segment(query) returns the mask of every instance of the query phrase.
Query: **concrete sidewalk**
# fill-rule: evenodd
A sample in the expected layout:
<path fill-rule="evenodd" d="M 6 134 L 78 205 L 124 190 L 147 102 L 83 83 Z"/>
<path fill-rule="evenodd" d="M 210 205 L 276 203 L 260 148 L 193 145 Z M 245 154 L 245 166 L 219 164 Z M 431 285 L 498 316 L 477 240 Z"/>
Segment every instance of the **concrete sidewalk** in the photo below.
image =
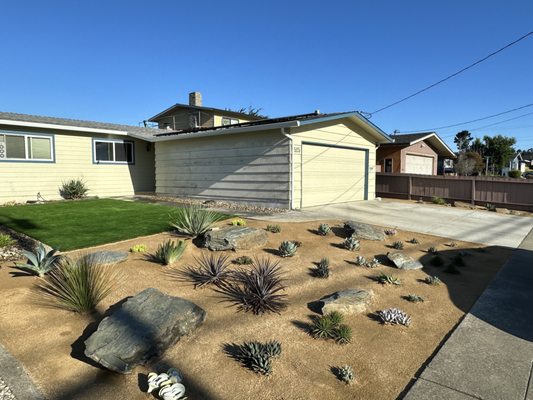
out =
<path fill-rule="evenodd" d="M 423 204 L 389 201 L 376 201 L 355 202 L 308 208 L 301 211 L 295 211 L 267 216 L 255 214 L 254 218 L 273 222 L 299 222 L 330 219 L 344 220 L 349 219 L 381 226 L 396 227 L 403 230 L 429 234 L 464 241 L 490 245 L 502 246 L 515 248 L 519 246 L 523 239 L 533 227 L 533 218 L 529 217 L 501 214 L 493 212 Z"/>
<path fill-rule="evenodd" d="M 517 249 L 451 336 L 418 378 L 416 382 L 403 399 L 407 400 L 469 400 L 473 399 L 494 400 L 533 400 L 533 229 Z"/>

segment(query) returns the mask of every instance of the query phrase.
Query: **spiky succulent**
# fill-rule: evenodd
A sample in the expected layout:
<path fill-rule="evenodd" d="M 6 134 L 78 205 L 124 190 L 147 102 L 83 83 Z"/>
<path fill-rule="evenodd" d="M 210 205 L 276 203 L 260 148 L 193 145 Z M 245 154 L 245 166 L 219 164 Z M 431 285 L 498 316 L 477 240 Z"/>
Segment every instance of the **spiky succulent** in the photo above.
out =
<path fill-rule="evenodd" d="M 431 285 L 439 285 L 441 284 L 441 280 L 436 276 L 427 276 L 424 280 L 425 283 Z"/>
<path fill-rule="evenodd" d="M 265 375 L 270 375 L 272 371 L 272 365 L 270 359 L 271 358 L 264 354 L 260 354 L 250 358 L 249 363 L 249 367 L 255 372 Z"/>
<path fill-rule="evenodd" d="M 344 315 L 341 313 L 337 311 L 333 311 L 326 314 L 326 318 L 328 318 L 334 326 L 337 326 L 343 323 L 344 319 Z"/>
<path fill-rule="evenodd" d="M 354 378 L 354 373 L 352 367 L 348 365 L 345 365 L 338 368 L 337 369 L 337 376 L 339 380 L 347 384 L 349 384 L 353 382 Z"/>
<path fill-rule="evenodd" d="M 404 245 L 402 241 L 395 241 L 392 243 L 392 247 L 395 249 L 400 250 L 404 249 Z"/>
<path fill-rule="evenodd" d="M 279 341 L 275 340 L 271 340 L 263 344 L 263 349 L 264 353 L 268 355 L 269 357 L 276 358 L 280 356 L 282 351 L 281 343 Z"/>
<path fill-rule="evenodd" d="M 413 238 L 409 240 L 409 243 L 414 244 L 418 244 L 420 243 L 418 239 L 413 237 Z"/>
<path fill-rule="evenodd" d="M 61 256 L 55 254 L 58 251 L 53 249 L 48 252 L 44 246 L 41 244 L 35 249 L 35 253 L 29 251 L 23 250 L 22 253 L 27 259 L 27 264 L 16 264 L 14 268 L 42 277 L 53 269 L 57 264 Z"/>
<path fill-rule="evenodd" d="M 367 262 L 364 256 L 358 255 L 355 260 L 355 264 L 359 266 L 365 266 Z"/>
<path fill-rule="evenodd" d="M 237 357 L 248 367 L 255 372 L 267 375 L 271 373 L 272 369 L 271 358 L 275 358 L 281 355 L 281 343 L 275 340 L 264 343 L 255 341 L 251 342 L 245 342 L 240 348 Z"/>
<path fill-rule="evenodd" d="M 377 315 L 381 320 L 383 324 L 398 324 L 408 326 L 411 324 L 411 320 L 410 316 L 401 310 L 397 308 L 391 308 L 379 311 L 378 311 Z"/>
<path fill-rule="evenodd" d="M 335 329 L 337 325 L 326 315 L 314 318 L 312 327 L 311 332 L 314 338 L 332 338 Z"/>
<path fill-rule="evenodd" d="M 169 265 L 177 261 L 182 255 L 187 245 L 187 242 L 181 240 L 179 241 L 172 241 L 170 239 L 159 245 L 155 253 L 148 255 L 148 259 L 160 263 L 164 265 Z"/>
<path fill-rule="evenodd" d="M 434 255 L 431 259 L 430 261 L 432 265 L 437 266 L 441 266 L 445 263 L 444 262 L 443 258 L 439 255 Z"/>
<path fill-rule="evenodd" d="M 409 294 L 405 296 L 404 295 L 404 299 L 410 302 L 416 303 L 417 302 L 423 302 L 424 300 L 424 298 L 418 295 L 414 294 Z"/>
<path fill-rule="evenodd" d="M 350 342 L 352 337 L 352 330 L 350 326 L 343 324 L 339 324 L 334 330 L 334 340 L 339 344 L 346 344 Z"/>
<path fill-rule="evenodd" d="M 380 263 L 378 259 L 374 257 L 373 259 L 365 263 L 365 267 L 370 269 L 377 268 L 380 264 Z"/>
<path fill-rule="evenodd" d="M 225 219 L 226 215 L 218 212 L 206 209 L 198 205 L 192 205 L 190 206 L 176 208 L 171 217 L 170 225 L 180 233 L 194 237 L 202 236 L 203 235 L 212 228 L 215 223 Z"/>
<path fill-rule="evenodd" d="M 298 246 L 294 241 L 283 241 L 280 245 L 278 249 L 278 252 L 281 257 L 293 257 L 296 253 Z"/>
<path fill-rule="evenodd" d="M 382 284 L 400 285 L 401 284 L 401 280 L 395 276 L 391 275 L 383 274 L 381 274 L 377 276 L 376 275 L 375 280 L 378 282 Z"/>
<path fill-rule="evenodd" d="M 435 254 L 439 253 L 438 252 L 438 249 L 434 246 L 432 246 L 428 249 L 428 253 Z"/>
<path fill-rule="evenodd" d="M 272 233 L 280 233 L 281 231 L 281 226 L 276 224 L 274 225 L 267 225 L 266 230 Z"/>
<path fill-rule="evenodd" d="M 315 277 L 324 278 L 328 278 L 329 276 L 330 269 L 329 268 L 329 259 L 327 258 L 323 258 L 317 263 L 316 267 L 313 272 Z"/>
<path fill-rule="evenodd" d="M 397 229 L 395 228 L 387 228 L 389 229 L 385 229 L 384 232 L 387 236 L 393 236 L 397 234 Z"/>
<path fill-rule="evenodd" d="M 147 246 L 144 244 L 135 244 L 137 245 L 133 245 L 130 249 L 130 252 L 135 253 L 143 253 L 147 251 Z"/>
<path fill-rule="evenodd" d="M 343 247 L 348 250 L 352 251 L 356 251 L 360 249 L 360 242 L 354 236 L 350 236 L 345 239 L 343 243 Z"/>
<path fill-rule="evenodd" d="M 244 255 L 239 257 L 233 260 L 233 263 L 239 265 L 249 265 L 253 264 L 253 260 L 251 257 Z"/>
<path fill-rule="evenodd" d="M 326 236 L 329 232 L 330 234 L 331 229 L 329 225 L 324 223 L 320 224 L 317 231 L 319 235 Z"/>
<path fill-rule="evenodd" d="M 203 252 L 200 258 L 196 258 L 196 265 L 187 267 L 183 270 L 176 273 L 182 280 L 193 283 L 195 287 L 200 287 L 206 285 L 220 285 L 230 277 L 230 272 L 228 268 L 230 264 L 228 261 L 228 256 L 216 254 L 205 255 Z"/>
<path fill-rule="evenodd" d="M 316 338 L 331 339 L 342 345 L 351 341 L 352 331 L 350 327 L 342 323 L 344 319 L 342 314 L 334 311 L 322 316 L 316 317 L 313 320 L 313 325 L 310 333 Z"/>

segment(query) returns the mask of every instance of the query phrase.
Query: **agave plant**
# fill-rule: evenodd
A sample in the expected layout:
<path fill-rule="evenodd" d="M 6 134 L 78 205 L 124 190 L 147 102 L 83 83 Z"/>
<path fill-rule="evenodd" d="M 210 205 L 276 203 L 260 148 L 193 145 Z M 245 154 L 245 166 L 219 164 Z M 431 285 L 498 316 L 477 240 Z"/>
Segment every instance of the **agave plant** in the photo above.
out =
<path fill-rule="evenodd" d="M 382 284 L 386 284 L 399 285 L 401 284 L 401 280 L 393 275 L 381 274 L 376 277 L 375 278 L 376 281 Z"/>
<path fill-rule="evenodd" d="M 317 230 L 318 234 L 324 236 L 326 236 L 331 230 L 330 226 L 327 224 L 323 223 L 321 224 L 320 224 Z"/>
<path fill-rule="evenodd" d="M 278 249 L 278 252 L 281 257 L 292 257 L 295 255 L 298 248 L 299 247 L 297 243 L 293 241 L 283 241 L 280 245 Z"/>
<path fill-rule="evenodd" d="M 55 268 L 38 283 L 38 292 L 46 304 L 56 307 L 80 313 L 86 313 L 92 311 L 98 304 L 101 301 L 110 294 L 116 283 L 119 276 L 119 269 L 114 268 L 109 264 L 107 259 L 103 259 L 103 263 L 99 262 L 98 256 L 92 257 L 81 257 L 76 259 L 72 259 L 67 257 L 62 257 Z"/>
<path fill-rule="evenodd" d="M 424 280 L 425 283 L 431 285 L 439 285 L 442 283 L 440 279 L 436 276 L 427 276 Z"/>
<path fill-rule="evenodd" d="M 418 239 L 413 237 L 413 238 L 409 240 L 409 243 L 414 244 L 420 244 L 419 240 Z"/>
<path fill-rule="evenodd" d="M 395 249 L 400 250 L 404 249 L 404 245 L 402 241 L 395 241 L 392 243 L 392 247 Z"/>
<path fill-rule="evenodd" d="M 170 225 L 176 229 L 180 233 L 194 237 L 202 236 L 203 235 L 212 228 L 215 223 L 225 219 L 227 216 L 221 213 L 203 208 L 197 205 L 192 205 L 192 206 L 177 208 L 175 212 L 171 215 L 171 220 Z"/>
<path fill-rule="evenodd" d="M 401 310 L 397 308 L 390 308 L 384 310 L 378 311 L 377 315 L 381 320 L 383 324 L 400 324 L 405 326 L 409 326 L 411 324 L 411 320 L 410 316 Z"/>
<path fill-rule="evenodd" d="M 229 278 L 230 274 L 228 270 L 230 263 L 228 260 L 228 256 L 213 254 L 208 255 L 202 254 L 201 258 L 196 258 L 196 266 L 188 266 L 185 270 L 177 272 L 178 276 L 183 280 L 193 283 L 195 287 L 199 287 L 211 284 L 216 285 L 220 284 Z"/>
<path fill-rule="evenodd" d="M 349 384 L 353 382 L 354 378 L 354 373 L 352 367 L 348 365 L 345 365 L 338 368 L 337 369 L 337 375 L 338 379 L 347 384 Z"/>
<path fill-rule="evenodd" d="M 160 263 L 164 265 L 169 265 L 180 259 L 187 245 L 186 241 L 172 241 L 170 239 L 159 245 L 155 253 L 148 255 L 148 259 L 152 261 Z"/>
<path fill-rule="evenodd" d="M 344 242 L 343 243 L 343 247 L 348 250 L 352 251 L 356 251 L 360 249 L 360 242 L 355 237 L 351 236 L 347 238 L 346 238 Z"/>
<path fill-rule="evenodd" d="M 317 263 L 316 267 L 313 272 L 314 272 L 314 276 L 321 278 L 328 278 L 329 276 L 330 269 L 329 268 L 329 259 L 327 258 L 323 258 Z"/>
<path fill-rule="evenodd" d="M 256 258 L 251 268 L 244 270 L 235 271 L 227 282 L 222 282 L 216 290 L 224 296 L 225 300 L 237 306 L 241 310 L 259 315 L 269 312 L 274 312 L 279 313 L 287 307 L 287 296 L 281 293 L 285 288 L 283 276 L 278 262 L 275 262 L 268 258 Z"/>
<path fill-rule="evenodd" d="M 281 355 L 281 346 L 280 342 L 275 340 L 264 343 L 258 342 L 245 342 L 238 350 L 237 358 L 245 365 L 253 371 L 259 373 L 266 375 L 270 374 L 272 370 L 271 358 L 275 358 Z"/>
<path fill-rule="evenodd" d="M 365 267 L 370 269 L 377 268 L 380 264 L 380 263 L 378 259 L 374 257 L 373 259 L 365 263 Z"/>
<path fill-rule="evenodd" d="M 48 253 L 44 245 L 41 244 L 36 248 L 35 253 L 29 251 L 23 250 L 22 253 L 27 259 L 27 264 L 16 264 L 14 268 L 42 277 L 53 269 L 59 261 L 60 256 L 56 254 L 57 250 L 51 249 Z"/>
<path fill-rule="evenodd" d="M 365 266 L 367 262 L 365 257 L 364 257 L 360 255 L 358 256 L 357 256 L 355 260 L 355 264 L 359 266 Z"/>
<path fill-rule="evenodd" d="M 280 233 L 281 231 L 281 226 L 276 224 L 277 225 L 267 225 L 266 230 L 272 233 Z"/>

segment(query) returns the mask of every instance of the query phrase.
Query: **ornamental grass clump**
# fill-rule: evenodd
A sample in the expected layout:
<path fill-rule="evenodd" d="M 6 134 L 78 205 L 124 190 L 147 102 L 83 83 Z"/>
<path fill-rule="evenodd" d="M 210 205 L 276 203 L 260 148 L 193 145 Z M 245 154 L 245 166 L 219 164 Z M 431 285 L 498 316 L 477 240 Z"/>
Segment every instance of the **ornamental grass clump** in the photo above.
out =
<path fill-rule="evenodd" d="M 327 258 L 323 258 L 316 264 L 316 267 L 313 271 L 313 275 L 316 277 L 325 279 L 329 277 L 330 270 L 329 265 L 329 259 Z"/>
<path fill-rule="evenodd" d="M 119 269 L 115 268 L 115 265 L 109 264 L 109 260 L 98 256 L 82 257 L 75 259 L 67 257 L 62 257 L 55 268 L 37 284 L 38 292 L 44 304 L 80 313 L 87 313 L 93 311 L 100 302 L 111 293 L 119 278 Z"/>
<path fill-rule="evenodd" d="M 177 261 L 182 255 L 187 245 L 186 241 L 172 241 L 170 239 L 159 245 L 155 253 L 149 255 L 148 259 L 154 262 L 160 263 L 166 266 L 171 264 Z"/>
<path fill-rule="evenodd" d="M 267 225 L 266 230 L 272 233 L 280 233 L 281 231 L 281 226 L 276 224 L 277 225 Z"/>
<path fill-rule="evenodd" d="M 85 198 L 89 190 L 85 183 L 82 179 L 72 179 L 62 183 L 59 189 L 59 193 L 64 199 L 71 200 L 80 199 Z"/>
<path fill-rule="evenodd" d="M 214 224 L 225 219 L 227 215 L 214 211 L 205 209 L 198 205 L 192 205 L 190 206 L 177 208 L 171 216 L 170 225 L 181 233 L 193 237 L 202 236 L 214 226 Z"/>
<path fill-rule="evenodd" d="M 11 236 L 6 234 L 0 233 L 0 248 L 2 248 L 12 246 L 16 244 L 16 242 Z"/>
<path fill-rule="evenodd" d="M 324 223 L 323 223 L 319 225 L 317 231 L 319 235 L 324 236 L 325 236 L 330 233 L 331 229 L 329 225 Z"/>
<path fill-rule="evenodd" d="M 311 333 L 314 338 L 328 339 L 332 339 L 341 344 L 345 344 L 350 342 L 352 337 L 352 329 L 348 326 L 342 323 L 345 317 L 340 313 L 335 311 L 313 319 L 313 324 L 311 329 Z"/>
<path fill-rule="evenodd" d="M 57 250 L 52 249 L 48 252 L 44 245 L 42 243 L 36 248 L 35 253 L 29 251 L 23 250 L 22 253 L 27 259 L 27 264 L 16 264 L 14 268 L 21 270 L 28 273 L 42 277 L 49 272 L 56 266 L 60 259 L 60 255 L 56 255 Z"/>
<path fill-rule="evenodd" d="M 196 258 L 196 265 L 192 266 L 188 266 L 185 270 L 176 272 L 176 273 L 181 280 L 194 284 L 194 287 L 201 287 L 205 285 L 219 285 L 226 281 L 230 276 L 230 272 L 227 268 L 231 265 L 228 260 L 228 256 L 217 254 L 209 254 L 211 255 L 202 254 L 201 258 Z"/>

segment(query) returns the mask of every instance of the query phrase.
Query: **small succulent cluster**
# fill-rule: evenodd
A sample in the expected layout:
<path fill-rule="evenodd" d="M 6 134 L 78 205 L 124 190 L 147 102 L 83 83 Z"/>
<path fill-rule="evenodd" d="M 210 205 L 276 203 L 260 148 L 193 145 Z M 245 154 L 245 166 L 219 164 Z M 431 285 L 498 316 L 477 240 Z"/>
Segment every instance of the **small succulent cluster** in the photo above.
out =
<path fill-rule="evenodd" d="M 330 270 L 329 269 L 329 259 L 327 258 L 323 258 L 317 263 L 316 267 L 313 271 L 314 276 L 321 278 L 328 278 Z"/>
<path fill-rule="evenodd" d="M 233 260 L 233 263 L 239 265 L 249 265 L 253 264 L 253 260 L 251 257 L 244 255 L 239 257 Z"/>
<path fill-rule="evenodd" d="M 317 317 L 313 320 L 312 332 L 313 338 L 332 339 L 341 344 L 345 344 L 351 342 L 352 330 L 348 325 L 343 324 L 344 316 L 338 312 L 334 311 L 325 315 Z"/>
<path fill-rule="evenodd" d="M 280 245 L 278 249 L 279 255 L 282 257 L 292 257 L 295 255 L 298 248 L 299 247 L 297 242 L 293 241 L 283 241 Z"/>
<path fill-rule="evenodd" d="M 281 231 L 281 226 L 276 224 L 274 225 L 267 225 L 266 229 L 268 232 L 275 233 L 280 233 Z"/>
<path fill-rule="evenodd" d="M 329 225 L 324 223 L 323 223 L 318 226 L 317 233 L 322 236 L 325 236 L 331 232 L 331 229 Z"/>
<path fill-rule="evenodd" d="M 431 264 L 438 267 L 438 266 L 442 266 L 444 263 L 444 262 L 443 258 L 439 255 L 435 255 L 430 259 Z"/>
<path fill-rule="evenodd" d="M 405 296 L 404 295 L 404 299 L 410 302 L 416 303 L 417 302 L 423 302 L 424 300 L 424 298 L 418 295 L 414 294 L 409 294 Z"/>
<path fill-rule="evenodd" d="M 136 244 L 130 248 L 130 252 L 135 253 L 143 253 L 147 251 L 147 246 L 144 244 Z"/>
<path fill-rule="evenodd" d="M 242 363 L 253 371 L 265 375 L 270 375 L 272 371 L 272 366 L 271 359 L 279 357 L 282 351 L 280 342 L 275 340 L 264 343 L 255 341 L 251 342 L 246 342 L 240 347 L 238 357 Z"/>
<path fill-rule="evenodd" d="M 404 245 L 402 241 L 395 241 L 392 243 L 392 247 L 395 249 L 400 250 L 404 249 Z"/>
<path fill-rule="evenodd" d="M 371 259 L 373 260 L 368 261 L 365 263 L 365 267 L 371 269 L 377 268 L 381 264 L 379 260 L 375 257 Z"/>
<path fill-rule="evenodd" d="M 409 240 L 409 243 L 414 244 L 418 244 L 420 243 L 418 239 L 413 237 L 413 238 Z"/>
<path fill-rule="evenodd" d="M 438 253 L 438 249 L 435 246 L 431 246 L 427 251 L 429 252 L 427 253 L 436 254 Z"/>
<path fill-rule="evenodd" d="M 365 257 L 360 255 L 358 255 L 355 260 L 355 264 L 359 266 L 366 266 L 366 264 L 367 262 Z"/>
<path fill-rule="evenodd" d="M 401 310 L 397 308 L 391 308 L 379 311 L 378 311 L 377 315 L 381 320 L 383 324 L 397 324 L 407 326 L 411 325 L 411 320 L 410 316 Z"/>
<path fill-rule="evenodd" d="M 429 285 L 439 285 L 443 282 L 436 276 L 427 276 L 424 280 L 425 283 Z"/>
<path fill-rule="evenodd" d="M 397 229 L 395 228 L 387 228 L 389 229 L 385 229 L 384 232 L 387 236 L 393 236 L 397 234 Z"/>
<path fill-rule="evenodd" d="M 348 365 L 345 365 L 338 368 L 337 369 L 337 375 L 338 379 L 347 384 L 349 384 L 353 382 L 354 378 L 354 373 L 352 367 Z"/>
<path fill-rule="evenodd" d="M 165 373 L 158 374 L 155 372 L 150 372 L 148 375 L 148 386 L 147 393 L 151 393 L 157 390 L 158 398 L 164 400 L 176 400 L 185 399 L 185 387 L 182 383 L 182 375 L 177 369 L 171 368 Z"/>
<path fill-rule="evenodd" d="M 56 267 L 61 257 L 55 253 L 58 251 L 53 249 L 48 252 L 42 243 L 36 248 L 35 253 L 29 251 L 23 250 L 22 253 L 27 259 L 27 264 L 16 264 L 14 268 L 21 270 L 28 273 L 42 277 Z"/>
<path fill-rule="evenodd" d="M 236 218 L 232 220 L 231 223 L 232 226 L 246 226 L 246 221 L 244 219 L 240 218 Z"/>
<path fill-rule="evenodd" d="M 343 247 L 348 250 L 352 251 L 356 251 L 360 249 L 360 242 L 354 236 L 350 236 L 345 239 L 343 243 Z"/>
<path fill-rule="evenodd" d="M 381 274 L 377 276 L 376 275 L 375 279 L 378 283 L 385 284 L 397 285 L 401 285 L 401 280 L 397 277 L 393 275 Z"/>

